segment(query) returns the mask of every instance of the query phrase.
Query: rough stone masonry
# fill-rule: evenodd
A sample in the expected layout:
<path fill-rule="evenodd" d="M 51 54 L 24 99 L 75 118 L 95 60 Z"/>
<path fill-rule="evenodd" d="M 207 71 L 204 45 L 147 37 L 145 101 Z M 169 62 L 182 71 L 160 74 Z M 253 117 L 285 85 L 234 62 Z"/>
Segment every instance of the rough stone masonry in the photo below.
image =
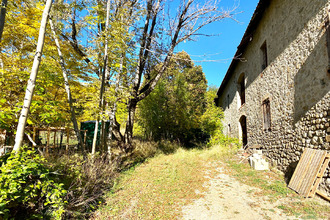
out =
<path fill-rule="evenodd" d="M 330 152 L 330 75 L 329 71 L 330 65 L 330 32 L 329 24 L 330 4 L 328 0 L 261 0 L 258 5 L 235 55 L 240 58 L 233 60 L 223 81 L 218 91 L 217 105 L 224 109 L 224 133 L 230 136 L 240 138 L 244 144 L 252 145 L 257 144 L 264 148 L 264 153 L 274 165 L 278 166 L 289 178 L 296 166 L 304 149 L 308 148 L 321 149 Z M 329 166 L 320 185 L 322 190 L 330 197 L 330 171 Z"/>

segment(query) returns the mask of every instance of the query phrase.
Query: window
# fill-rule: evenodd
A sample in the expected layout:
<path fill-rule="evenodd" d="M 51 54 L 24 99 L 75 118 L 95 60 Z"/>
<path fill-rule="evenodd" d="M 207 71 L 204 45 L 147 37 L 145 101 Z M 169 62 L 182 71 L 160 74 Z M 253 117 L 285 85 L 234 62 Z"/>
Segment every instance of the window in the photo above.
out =
<path fill-rule="evenodd" d="M 260 49 L 261 49 L 262 63 L 261 67 L 262 71 L 268 66 L 268 62 L 267 51 L 267 47 L 266 40 L 262 45 Z"/>
<path fill-rule="evenodd" d="M 228 129 L 227 136 L 230 136 L 231 134 L 231 126 L 232 125 L 228 124 Z"/>
<path fill-rule="evenodd" d="M 241 116 L 241 117 L 239 121 L 241 129 L 240 133 L 242 140 L 243 146 L 246 146 L 248 142 L 246 141 L 248 141 L 247 138 L 247 123 L 246 116 L 245 115 Z"/>
<path fill-rule="evenodd" d="M 230 106 L 229 94 L 227 96 L 227 106 L 229 110 Z"/>
<path fill-rule="evenodd" d="M 263 111 L 263 122 L 264 130 L 271 130 L 271 117 L 270 106 L 270 102 L 269 98 L 265 100 L 264 100 L 262 105 Z"/>
<path fill-rule="evenodd" d="M 240 98 L 240 105 L 242 106 L 245 102 L 245 79 L 244 74 L 243 72 L 239 78 L 238 83 L 238 90 Z"/>
<path fill-rule="evenodd" d="M 326 29 L 326 40 L 327 44 L 328 60 L 328 66 L 327 71 L 329 75 L 330 73 L 330 11 L 328 14 L 328 18 L 325 25 Z"/>

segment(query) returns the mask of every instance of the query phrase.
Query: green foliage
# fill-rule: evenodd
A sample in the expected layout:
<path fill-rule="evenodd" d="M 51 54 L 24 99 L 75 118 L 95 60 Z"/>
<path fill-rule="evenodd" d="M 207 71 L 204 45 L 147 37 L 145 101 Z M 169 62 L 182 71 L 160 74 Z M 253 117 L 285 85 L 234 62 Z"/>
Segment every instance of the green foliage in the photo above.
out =
<path fill-rule="evenodd" d="M 208 146 L 219 145 L 227 145 L 231 143 L 236 144 L 238 144 L 238 140 L 234 138 L 227 137 L 223 134 L 222 130 L 223 130 L 222 120 L 224 116 L 223 114 L 223 110 L 215 105 L 214 100 L 216 97 L 217 88 L 213 87 L 210 87 L 208 91 L 207 91 L 205 95 L 206 99 L 206 109 L 200 120 L 201 126 L 202 131 L 210 135 L 210 139 L 209 139 L 207 144 Z"/>
<path fill-rule="evenodd" d="M 221 108 L 216 107 L 214 103 L 214 99 L 216 96 L 216 88 L 211 88 L 207 91 L 206 96 L 207 103 L 206 106 L 206 110 L 202 116 L 201 119 L 201 127 L 204 132 L 208 133 L 211 137 L 208 143 L 210 145 L 215 145 L 221 143 L 225 138 L 223 134 L 222 133 L 222 128 L 223 128 L 221 120 L 223 119 L 223 112 Z"/>
<path fill-rule="evenodd" d="M 139 124 L 142 128 L 143 133 L 148 139 L 159 140 L 163 139 L 178 140 L 182 143 L 188 144 L 196 140 L 201 134 L 199 123 L 199 119 L 202 115 L 205 103 L 204 94 L 207 88 L 205 76 L 200 66 L 194 66 L 188 54 L 184 51 L 175 55 L 166 73 L 158 83 L 154 91 L 144 100 L 139 104 Z"/>
<path fill-rule="evenodd" d="M 64 211 L 64 202 L 63 198 L 66 193 L 62 183 L 58 183 L 57 175 L 51 172 L 49 168 L 45 165 L 46 163 L 45 159 L 31 150 L 24 148 L 19 152 L 13 153 L 8 158 L 1 158 L 0 177 L 0 216 L 6 219 L 10 217 L 40 219 L 49 218 L 60 219 Z"/>
<path fill-rule="evenodd" d="M 0 57 L 1 62 L 0 79 L 0 85 L 1 89 L 0 96 L 0 127 L 12 133 L 17 127 L 18 117 L 22 107 L 27 83 L 32 65 L 39 33 L 40 22 L 44 6 L 43 2 L 31 0 L 19 0 L 12 2 L 8 2 L 6 18 L 6 22 L 2 40 L 0 44 L 1 48 Z M 59 63 L 54 56 L 57 52 L 53 39 L 48 33 L 46 35 L 42 61 L 40 65 L 33 98 L 27 123 L 31 125 L 39 127 L 50 126 L 61 126 L 71 121 L 66 92 L 64 88 L 64 81 Z M 66 44 L 62 49 L 68 65 L 72 67 L 69 71 L 70 75 L 69 79 L 72 90 L 83 90 L 82 79 L 87 81 L 87 77 L 83 77 L 84 68 L 72 52 L 71 46 Z M 73 98 L 77 98 L 74 93 Z M 62 41 L 60 45 L 64 45 Z"/>

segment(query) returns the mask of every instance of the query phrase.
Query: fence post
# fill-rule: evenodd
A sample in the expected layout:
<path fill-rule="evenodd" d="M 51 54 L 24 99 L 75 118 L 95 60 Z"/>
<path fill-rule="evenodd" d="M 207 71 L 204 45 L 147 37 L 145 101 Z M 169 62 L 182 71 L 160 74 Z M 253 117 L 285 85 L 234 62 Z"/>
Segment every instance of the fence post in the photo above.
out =
<path fill-rule="evenodd" d="M 85 130 L 84 133 L 84 142 L 85 150 L 87 150 L 86 142 L 87 138 L 87 130 Z"/>
<path fill-rule="evenodd" d="M 66 146 L 66 150 L 68 153 L 69 147 L 69 128 L 66 128 L 67 139 Z"/>
<path fill-rule="evenodd" d="M 47 153 L 48 153 L 48 149 L 50 144 L 50 128 L 48 128 L 47 139 L 46 152 Z"/>
<path fill-rule="evenodd" d="M 56 130 L 54 130 L 54 139 L 53 137 L 54 141 L 53 140 L 54 143 L 54 149 L 56 146 Z"/>
<path fill-rule="evenodd" d="M 36 142 L 36 127 L 33 127 L 33 141 Z"/>

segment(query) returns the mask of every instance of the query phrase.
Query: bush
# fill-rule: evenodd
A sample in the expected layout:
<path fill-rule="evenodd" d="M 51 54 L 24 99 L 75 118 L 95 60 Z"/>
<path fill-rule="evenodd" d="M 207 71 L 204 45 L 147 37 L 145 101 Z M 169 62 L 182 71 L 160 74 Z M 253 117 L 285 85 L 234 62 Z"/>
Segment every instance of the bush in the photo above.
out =
<path fill-rule="evenodd" d="M 64 219 L 77 219 L 88 218 L 90 214 L 94 211 L 103 200 L 103 195 L 112 187 L 118 168 L 118 164 L 114 159 L 110 162 L 108 157 L 105 153 L 104 155 L 97 154 L 93 156 L 90 154 L 85 156 L 77 154 L 71 155 L 54 155 L 48 158 L 54 170 L 55 169 L 62 174 L 62 181 L 67 189 L 67 193 L 65 198 L 68 202 L 65 208 Z"/>
<path fill-rule="evenodd" d="M 32 218 L 47 219 L 51 218 L 56 219 L 60 219 L 64 211 L 64 202 L 63 198 L 66 193 L 61 183 L 58 183 L 57 179 L 58 175 L 52 173 L 46 165 L 46 160 L 42 157 L 33 151 L 24 148 L 17 153 L 13 153 L 8 157 L 1 158 L 0 177 L 0 218 L 8 219 L 8 218 L 13 217 L 20 219 Z"/>

